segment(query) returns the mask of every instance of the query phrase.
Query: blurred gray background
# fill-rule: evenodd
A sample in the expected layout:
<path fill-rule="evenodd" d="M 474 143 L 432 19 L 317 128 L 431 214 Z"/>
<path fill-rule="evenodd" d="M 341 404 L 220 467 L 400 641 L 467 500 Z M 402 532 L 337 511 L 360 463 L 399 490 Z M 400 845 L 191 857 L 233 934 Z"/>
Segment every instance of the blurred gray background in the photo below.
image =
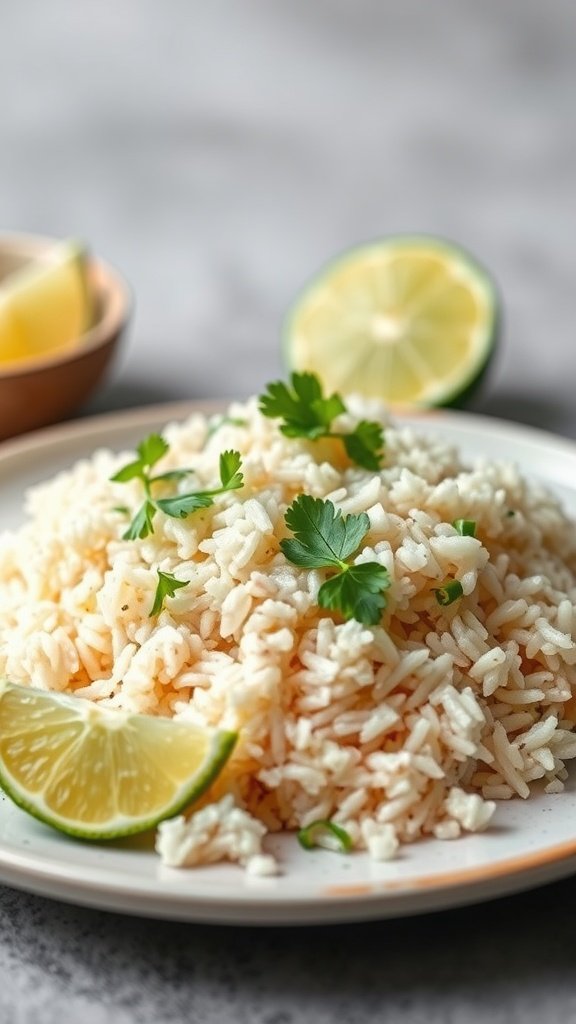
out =
<path fill-rule="evenodd" d="M 505 342 L 488 391 L 475 408 L 576 436 L 575 372 L 576 284 L 576 4 L 568 0 L 119 0 L 0 0 L 0 226 L 83 238 L 126 273 L 136 295 L 136 314 L 131 335 L 107 387 L 88 406 L 93 411 L 178 398 L 246 394 L 281 371 L 279 336 L 283 312 L 300 287 L 325 261 L 359 241 L 394 232 L 435 232 L 463 244 L 491 269 L 505 298 Z M 255 932 L 146 922 L 70 907 L 0 888 L 0 1019 L 17 1024 L 333 1024 L 534 1024 L 576 1021 L 574 970 L 576 879 L 532 893 L 432 917 L 359 927 Z"/>
<path fill-rule="evenodd" d="M 428 232 L 447 236 L 468 248 L 495 274 L 506 308 L 505 342 L 488 391 L 476 408 L 576 435 L 572 388 L 575 367 L 576 141 L 574 132 L 576 5 L 568 0 L 419 0 L 128 0 L 101 0 L 93 4 L 64 0 L 2 1 L 0 227 L 82 237 L 123 271 L 133 286 L 137 308 L 129 342 L 106 389 L 90 404 L 90 411 L 174 398 L 247 394 L 281 370 L 280 329 L 284 310 L 304 283 L 338 252 L 366 239 L 397 232 Z"/>

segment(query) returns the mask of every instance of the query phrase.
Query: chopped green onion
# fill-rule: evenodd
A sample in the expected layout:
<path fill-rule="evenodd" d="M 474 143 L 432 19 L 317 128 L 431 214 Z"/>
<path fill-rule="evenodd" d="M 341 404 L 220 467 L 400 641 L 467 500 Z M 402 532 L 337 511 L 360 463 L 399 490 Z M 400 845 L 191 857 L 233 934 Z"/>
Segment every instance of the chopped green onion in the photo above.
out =
<path fill-rule="evenodd" d="M 513 509 L 508 509 L 505 514 L 507 518 L 510 518 L 515 516 L 516 514 L 515 510 Z"/>
<path fill-rule="evenodd" d="M 463 519 L 455 519 L 452 524 L 457 533 L 463 536 L 475 537 L 476 527 L 476 522 L 474 521 Z"/>
<path fill-rule="evenodd" d="M 300 844 L 305 850 L 312 850 L 315 846 L 325 845 L 318 841 L 318 833 L 326 832 L 333 836 L 341 851 L 345 853 L 351 852 L 353 845 L 352 839 L 348 832 L 342 827 L 328 820 L 317 820 L 312 823 L 298 832 L 297 837 Z"/>
<path fill-rule="evenodd" d="M 451 604 L 463 595 L 463 589 L 461 583 L 457 580 L 447 580 L 438 588 L 433 588 L 438 604 L 442 606 L 447 606 Z"/>

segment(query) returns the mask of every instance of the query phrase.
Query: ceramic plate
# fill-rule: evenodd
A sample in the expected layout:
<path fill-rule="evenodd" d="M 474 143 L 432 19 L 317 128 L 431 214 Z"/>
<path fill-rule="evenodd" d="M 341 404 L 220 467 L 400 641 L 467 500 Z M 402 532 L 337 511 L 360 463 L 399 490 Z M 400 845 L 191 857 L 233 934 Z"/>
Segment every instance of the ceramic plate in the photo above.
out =
<path fill-rule="evenodd" d="M 273 837 L 268 846 L 283 864 L 283 874 L 277 878 L 251 878 L 235 865 L 221 865 L 193 870 L 168 869 L 161 864 L 146 837 L 109 845 L 91 845 L 68 839 L 22 813 L 5 798 L 0 798 L 0 880 L 16 887 L 81 904 L 125 912 L 194 921 L 253 924 L 323 923 L 404 915 L 453 906 L 510 893 L 576 872 L 576 778 L 560 796 L 537 793 L 526 802 L 518 800 L 500 805 L 490 831 L 451 842 L 428 840 L 403 848 L 397 860 L 384 864 L 371 863 L 365 854 L 342 855 L 321 851 L 303 852 L 292 835 Z M 46 478 L 99 447 L 127 448 L 169 420 L 182 418 L 191 407 L 179 405 L 150 408 L 73 423 L 25 437 L 0 447 L 0 529 L 17 525 L 22 519 L 23 492 L 28 485 Z M 457 444 L 468 457 L 504 458 L 517 462 L 526 474 L 550 484 L 576 519 L 576 445 L 551 435 L 502 422 L 462 414 L 445 412 L 405 420 Z"/>

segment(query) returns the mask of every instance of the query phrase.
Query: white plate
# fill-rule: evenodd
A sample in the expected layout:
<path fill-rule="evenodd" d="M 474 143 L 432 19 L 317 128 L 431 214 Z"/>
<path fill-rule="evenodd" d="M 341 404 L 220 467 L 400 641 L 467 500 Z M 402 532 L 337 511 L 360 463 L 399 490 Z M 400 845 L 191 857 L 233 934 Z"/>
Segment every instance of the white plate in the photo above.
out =
<path fill-rule="evenodd" d="M 323 851 L 304 852 L 291 835 L 273 838 L 269 844 L 284 866 L 281 878 L 250 879 L 236 866 L 222 865 L 189 871 L 164 868 L 145 838 L 113 845 L 91 845 L 65 838 L 22 813 L 5 798 L 0 798 L 0 880 L 19 888 L 99 908 L 194 921 L 283 924 L 344 921 L 403 915 L 462 904 L 520 890 L 576 872 L 576 784 L 573 780 L 565 793 L 555 796 L 535 795 L 526 802 L 516 800 L 500 806 L 490 831 L 450 843 L 428 840 L 403 848 L 397 861 L 375 865 L 362 853 L 347 857 Z M 156 407 L 107 416 L 55 428 L 6 444 L 0 448 L 0 528 L 17 525 L 22 520 L 22 495 L 26 486 L 49 476 L 100 446 L 123 448 L 133 445 L 147 432 L 190 411 L 190 405 Z M 466 455 L 515 460 L 525 472 L 550 484 L 576 518 L 576 445 L 551 435 L 498 421 L 449 412 L 417 418 L 419 429 L 440 434 L 459 445 Z"/>

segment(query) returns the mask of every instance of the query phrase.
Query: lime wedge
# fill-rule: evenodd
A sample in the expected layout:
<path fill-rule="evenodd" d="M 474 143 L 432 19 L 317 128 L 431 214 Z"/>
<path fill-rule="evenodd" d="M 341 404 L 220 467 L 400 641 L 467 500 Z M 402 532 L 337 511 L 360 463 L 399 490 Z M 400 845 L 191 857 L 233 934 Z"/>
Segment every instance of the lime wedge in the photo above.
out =
<path fill-rule="evenodd" d="M 106 709 L 80 698 L 21 686 L 0 680 L 0 785 L 19 806 L 42 821 L 70 835 L 101 840 L 142 832 L 174 815 L 197 799 L 218 775 L 237 741 L 234 733 L 200 727 L 194 724 Z"/>
<path fill-rule="evenodd" d="M 494 285 L 479 265 L 459 248 L 436 239 L 421 237 L 394 237 L 350 252 L 317 277 L 296 303 L 286 323 L 285 340 L 287 359 L 292 370 L 316 372 L 329 391 L 381 398 L 393 405 L 435 406 L 449 404 L 464 396 L 479 379 L 494 350 L 497 335 L 498 305 Z"/>
<path fill-rule="evenodd" d="M 0 363 L 4 364 L 43 356 L 66 349 L 76 344 L 92 322 L 90 294 L 87 278 L 87 261 L 85 251 L 71 241 L 57 246 L 40 262 L 34 262 L 10 274 L 0 282 Z"/>

